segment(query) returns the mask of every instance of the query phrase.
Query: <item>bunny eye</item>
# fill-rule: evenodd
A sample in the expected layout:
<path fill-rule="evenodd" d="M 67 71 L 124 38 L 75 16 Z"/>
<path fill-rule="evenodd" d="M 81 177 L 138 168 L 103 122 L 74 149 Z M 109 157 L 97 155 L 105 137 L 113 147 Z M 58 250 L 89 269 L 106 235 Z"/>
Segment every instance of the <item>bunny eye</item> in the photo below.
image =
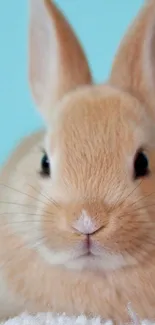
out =
<path fill-rule="evenodd" d="M 41 175 L 44 176 L 49 176 L 50 174 L 50 163 L 48 157 L 46 153 L 44 153 L 44 154 L 41 161 Z"/>
<path fill-rule="evenodd" d="M 149 162 L 147 156 L 141 151 L 139 151 L 136 155 L 134 163 L 134 179 L 142 178 L 143 177 L 148 176 L 149 172 Z"/>

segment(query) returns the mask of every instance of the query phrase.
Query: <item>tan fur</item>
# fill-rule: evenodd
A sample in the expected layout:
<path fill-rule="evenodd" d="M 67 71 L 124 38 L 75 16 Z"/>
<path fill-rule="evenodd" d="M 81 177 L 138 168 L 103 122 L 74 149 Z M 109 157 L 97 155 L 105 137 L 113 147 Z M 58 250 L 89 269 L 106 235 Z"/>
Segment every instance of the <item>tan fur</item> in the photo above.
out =
<path fill-rule="evenodd" d="M 155 318 L 155 206 L 154 202 L 155 188 L 155 173 L 154 92 L 153 54 L 155 5 L 155 1 L 148 1 L 129 30 L 116 56 L 110 78 L 106 85 L 91 85 L 91 75 L 81 48 L 65 19 L 50 1 L 31 0 L 31 25 L 30 69 L 31 88 L 36 102 L 48 124 L 47 132 L 40 132 L 23 141 L 10 158 L 1 173 L 0 211 L 1 215 L 0 238 L 0 259 L 1 263 L 0 276 L 3 280 L 5 295 L 0 293 L 0 316 L 5 317 L 27 309 L 31 312 L 44 311 L 64 312 L 71 314 L 101 315 L 101 317 L 114 319 L 116 323 L 129 320 L 128 303 L 141 318 Z M 136 182 L 133 178 L 133 167 L 135 154 L 139 148 L 143 148 L 149 159 L 151 175 Z M 83 229 L 89 225 L 93 230 L 90 236 L 94 257 L 84 256 L 86 239 L 85 232 L 79 231 L 76 225 L 79 220 Z M 39 174 L 42 155 L 41 146 L 45 149 L 50 160 L 51 177 L 44 178 Z M 15 306 L 10 305 L 13 296 L 15 301 Z M 8 303 L 8 310 L 3 309 Z"/>

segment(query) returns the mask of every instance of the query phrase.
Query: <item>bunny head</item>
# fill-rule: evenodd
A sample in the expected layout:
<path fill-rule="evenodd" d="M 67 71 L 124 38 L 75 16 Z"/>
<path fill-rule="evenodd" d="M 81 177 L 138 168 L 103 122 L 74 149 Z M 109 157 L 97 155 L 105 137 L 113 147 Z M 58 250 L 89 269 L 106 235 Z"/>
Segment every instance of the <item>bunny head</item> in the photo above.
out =
<path fill-rule="evenodd" d="M 40 222 L 41 230 L 47 242 L 39 249 L 52 265 L 64 265 L 68 268 L 81 269 L 85 268 L 114 269 L 139 263 L 148 257 L 155 249 L 155 207 L 154 203 L 155 187 L 155 130 L 154 126 L 155 118 L 155 99 L 154 95 L 155 77 L 154 63 L 155 31 L 155 6 L 154 1 L 148 1 L 130 28 L 121 44 L 113 65 L 109 79 L 104 85 L 94 85 L 85 55 L 69 24 L 51 0 L 31 0 L 30 29 L 29 73 L 32 92 L 37 107 L 41 113 L 47 125 L 47 130 L 44 143 L 44 154 L 41 161 L 41 181 L 40 190 L 42 194 L 48 192 L 50 201 L 39 208 L 43 216 Z"/>

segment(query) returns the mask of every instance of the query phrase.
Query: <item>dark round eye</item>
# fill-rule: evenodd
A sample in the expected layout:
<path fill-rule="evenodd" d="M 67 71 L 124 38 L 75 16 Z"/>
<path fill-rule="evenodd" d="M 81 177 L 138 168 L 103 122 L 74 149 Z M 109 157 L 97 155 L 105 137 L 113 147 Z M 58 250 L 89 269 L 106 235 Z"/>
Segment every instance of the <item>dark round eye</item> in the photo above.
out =
<path fill-rule="evenodd" d="M 50 164 L 47 154 L 45 153 L 42 158 L 41 163 L 41 174 L 44 176 L 49 176 L 50 174 Z"/>
<path fill-rule="evenodd" d="M 149 162 L 147 156 L 141 151 L 139 151 L 136 155 L 134 163 L 134 178 L 136 179 L 147 176 L 149 173 Z"/>

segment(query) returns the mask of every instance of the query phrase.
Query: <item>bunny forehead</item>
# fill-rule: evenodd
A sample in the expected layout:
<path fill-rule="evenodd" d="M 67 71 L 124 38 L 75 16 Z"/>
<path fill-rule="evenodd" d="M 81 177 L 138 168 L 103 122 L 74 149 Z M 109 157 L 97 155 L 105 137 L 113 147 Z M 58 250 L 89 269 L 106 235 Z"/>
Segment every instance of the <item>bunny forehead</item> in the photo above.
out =
<path fill-rule="evenodd" d="M 135 142 L 135 151 L 137 147 L 145 145 L 150 139 L 150 133 L 151 119 L 147 118 L 146 117 L 145 107 L 141 105 L 137 99 L 108 85 L 100 86 L 84 86 L 66 95 L 55 105 L 54 114 L 52 114 L 51 123 L 49 123 L 49 127 L 47 132 L 45 144 L 50 152 L 50 148 L 55 146 L 54 140 L 64 128 L 67 133 L 67 127 L 70 129 L 69 132 L 73 129 L 72 137 L 80 127 L 83 133 L 89 132 L 93 131 L 95 136 L 95 131 L 92 130 L 94 125 L 98 125 L 98 129 L 96 126 L 96 135 L 100 130 L 99 125 L 102 125 L 102 130 L 101 139 L 108 132 L 112 142 L 112 132 L 109 132 L 107 125 L 114 130 L 117 128 L 117 123 L 119 123 L 120 131 L 121 132 L 123 127 L 124 132 L 127 133 L 127 127 L 128 129 L 128 135 L 132 135 Z M 111 114 L 108 113 L 111 109 Z M 83 123 L 85 118 L 85 124 Z"/>

